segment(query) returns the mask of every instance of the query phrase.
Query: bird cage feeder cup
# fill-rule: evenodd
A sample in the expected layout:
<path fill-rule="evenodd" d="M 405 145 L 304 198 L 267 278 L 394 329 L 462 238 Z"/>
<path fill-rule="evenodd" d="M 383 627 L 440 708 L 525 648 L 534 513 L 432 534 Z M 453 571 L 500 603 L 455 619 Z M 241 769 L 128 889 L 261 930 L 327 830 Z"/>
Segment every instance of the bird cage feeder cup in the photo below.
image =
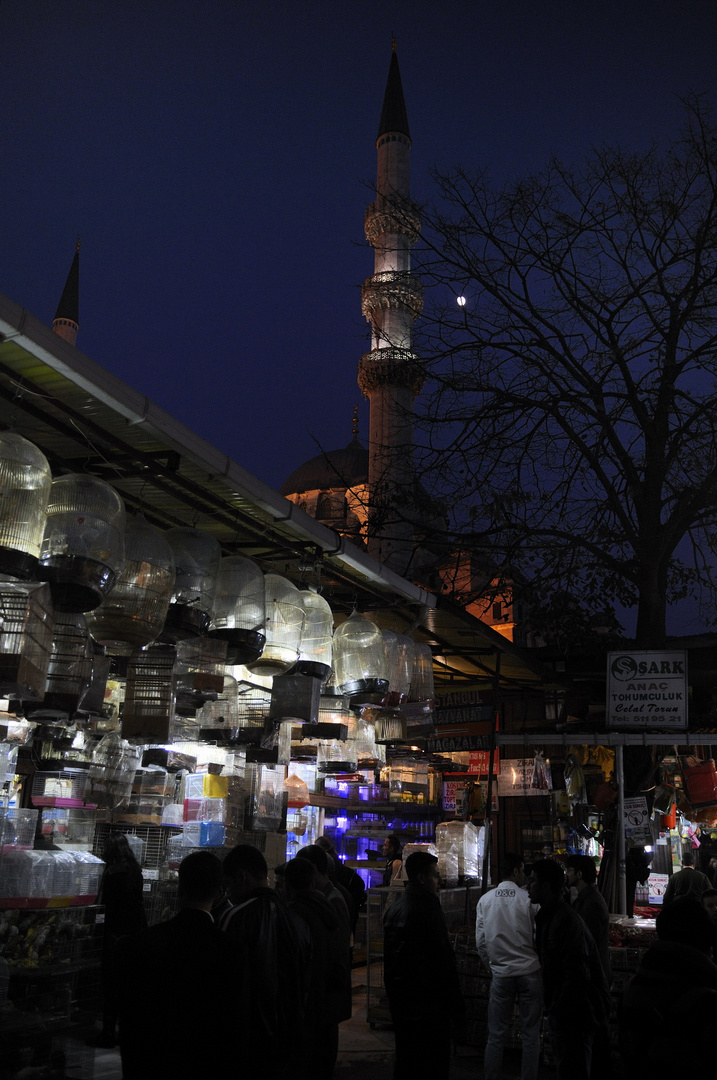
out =
<path fill-rule="evenodd" d="M 258 565 L 251 560 L 240 556 L 229 556 L 220 560 L 209 636 L 224 640 L 227 644 L 227 664 L 249 664 L 260 656 L 266 640 L 265 627 L 265 591 L 264 576 Z"/>
<path fill-rule="evenodd" d="M 303 601 L 305 617 L 301 636 L 298 665 L 296 669 L 300 674 L 316 677 L 324 684 L 331 673 L 332 665 L 333 614 L 327 601 L 313 590 L 302 590 L 300 594 Z"/>
<path fill-rule="evenodd" d="M 167 531 L 166 538 L 173 552 L 175 565 L 175 585 L 161 637 L 162 641 L 171 644 L 203 635 L 209 630 L 221 554 L 220 546 L 212 536 L 198 529 L 186 527 L 178 527 Z"/>
<path fill-rule="evenodd" d="M 389 690 L 383 701 L 384 707 L 398 707 L 407 700 L 409 692 L 415 657 L 415 644 L 411 638 L 384 629 L 383 634 L 386 657 Z"/>
<path fill-rule="evenodd" d="M 251 671 L 266 676 L 279 675 L 294 667 L 299 657 L 299 651 L 304 618 L 304 607 L 300 591 L 288 580 L 278 575 L 270 573 L 265 576 L 266 618 L 266 641 L 261 656 L 248 666 Z"/>
<path fill-rule="evenodd" d="M 7 431 L 0 433 L 0 572 L 26 581 L 36 576 L 38 563 L 47 516 L 47 507 L 52 480 L 49 464 L 39 448 L 15 432 Z"/>
<path fill-rule="evenodd" d="M 55 608 L 61 611 L 84 613 L 97 607 L 110 592 L 122 568 L 124 560 L 125 511 L 122 499 L 110 485 L 97 478 L 80 474 L 69 474 L 53 481 L 50 492 L 45 530 L 39 561 L 38 577 L 49 582 Z"/>
<path fill-rule="evenodd" d="M 174 587 L 175 576 L 173 552 L 164 535 L 139 516 L 127 522 L 125 534 L 125 564 L 110 594 L 97 609 L 88 614 L 88 628 L 93 638 L 113 655 L 128 655 L 135 649 L 152 643 L 162 632 Z"/>
<path fill-rule="evenodd" d="M 389 688 L 383 635 L 378 626 L 355 613 L 336 629 L 333 641 L 333 658 L 335 681 L 340 693 L 345 694 L 354 701 L 368 704 L 382 701 Z"/>
<path fill-rule="evenodd" d="M 0 694 L 5 697 L 15 697 L 26 700 L 37 700 L 44 696 L 52 646 L 55 618 L 48 584 L 9 582 L 0 582 Z"/>

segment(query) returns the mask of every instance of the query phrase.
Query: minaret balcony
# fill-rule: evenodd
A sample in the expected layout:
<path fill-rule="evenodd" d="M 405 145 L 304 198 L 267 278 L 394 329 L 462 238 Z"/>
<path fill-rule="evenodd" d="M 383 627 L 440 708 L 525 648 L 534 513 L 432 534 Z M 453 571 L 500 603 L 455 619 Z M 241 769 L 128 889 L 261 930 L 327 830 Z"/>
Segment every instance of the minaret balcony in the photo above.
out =
<path fill-rule="evenodd" d="M 395 347 L 387 347 L 373 350 L 359 358 L 358 385 L 365 396 L 369 397 L 375 392 L 387 386 L 404 387 L 410 390 L 414 397 L 420 392 L 425 381 L 425 368 L 420 359 L 409 350 Z"/>
<path fill-rule="evenodd" d="M 402 234 L 406 236 L 410 245 L 414 245 L 419 239 L 421 228 L 421 222 L 418 206 L 408 198 L 397 196 L 393 197 L 380 196 L 366 208 L 364 219 L 364 229 L 367 240 L 371 246 L 375 247 L 379 244 L 381 237 L 387 234 Z"/>
<path fill-rule="evenodd" d="M 395 271 L 382 271 L 365 280 L 362 286 L 362 313 L 369 322 L 375 322 L 375 313 L 383 309 L 401 309 L 408 312 L 413 320 L 420 315 L 423 307 L 423 289 L 421 281 L 409 272 Z"/>

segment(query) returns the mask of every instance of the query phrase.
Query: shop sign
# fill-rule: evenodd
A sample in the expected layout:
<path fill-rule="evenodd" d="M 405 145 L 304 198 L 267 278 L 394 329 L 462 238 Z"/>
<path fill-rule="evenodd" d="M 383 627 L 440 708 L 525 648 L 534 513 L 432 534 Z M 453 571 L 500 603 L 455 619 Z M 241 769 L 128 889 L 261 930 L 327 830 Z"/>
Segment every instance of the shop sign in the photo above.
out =
<path fill-rule="evenodd" d="M 639 650 L 608 653 L 607 661 L 607 690 L 606 721 L 608 729 L 687 730 L 687 652 L 674 650 Z"/>
<path fill-rule="evenodd" d="M 624 799 L 624 824 L 626 836 L 638 843 L 649 842 L 651 838 L 650 819 L 645 796 Z"/>
<path fill-rule="evenodd" d="M 533 787 L 532 783 L 535 769 L 535 758 L 531 757 L 527 759 L 503 759 L 500 775 L 497 779 L 497 792 L 500 797 L 521 796 L 546 796 L 550 789 Z M 547 767 L 549 774 L 549 763 Z"/>
<path fill-rule="evenodd" d="M 649 904 L 660 905 L 663 903 L 663 899 L 669 880 L 669 875 L 664 874 L 650 873 L 648 880 L 648 892 Z"/>
<path fill-rule="evenodd" d="M 466 782 L 465 779 L 452 779 L 443 781 L 443 798 L 442 802 L 444 811 L 455 813 L 457 806 L 457 792 L 462 791 L 465 787 Z M 498 798 L 495 781 L 492 786 L 492 812 L 498 812 Z M 487 795 L 487 780 L 479 782 L 482 792 L 482 797 L 483 805 L 486 805 Z"/>

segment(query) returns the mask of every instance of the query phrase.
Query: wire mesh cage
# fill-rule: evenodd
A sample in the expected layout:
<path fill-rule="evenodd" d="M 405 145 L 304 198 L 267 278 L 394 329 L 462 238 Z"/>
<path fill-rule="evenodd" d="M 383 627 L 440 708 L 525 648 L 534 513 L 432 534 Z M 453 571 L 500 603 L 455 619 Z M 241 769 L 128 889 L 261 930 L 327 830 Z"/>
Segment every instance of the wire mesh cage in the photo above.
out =
<path fill-rule="evenodd" d="M 122 733 L 125 738 L 141 738 L 148 742 L 162 742 L 168 740 L 175 709 L 176 681 L 174 673 L 176 658 L 176 648 L 169 645 L 152 645 L 147 648 L 135 651 L 129 660 L 122 718 Z"/>
<path fill-rule="evenodd" d="M 0 582 L 0 694 L 30 700 L 38 700 L 44 697 L 54 631 L 54 614 L 49 587 L 43 583 Z"/>

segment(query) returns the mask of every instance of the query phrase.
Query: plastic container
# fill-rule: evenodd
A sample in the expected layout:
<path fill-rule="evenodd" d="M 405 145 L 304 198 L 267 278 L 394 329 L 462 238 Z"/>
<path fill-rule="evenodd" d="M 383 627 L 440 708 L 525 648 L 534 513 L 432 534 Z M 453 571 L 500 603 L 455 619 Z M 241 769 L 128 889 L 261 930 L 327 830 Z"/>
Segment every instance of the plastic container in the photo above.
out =
<path fill-rule="evenodd" d="M 228 793 L 229 777 L 206 773 L 192 773 L 185 777 L 185 799 L 216 798 L 225 799 Z"/>
<path fill-rule="evenodd" d="M 226 828 L 223 823 L 215 821 L 190 821 L 185 824 L 182 835 L 182 844 L 185 848 L 190 847 L 220 847 L 224 845 L 226 837 Z"/>
<path fill-rule="evenodd" d="M 222 798 L 203 798 L 185 798 L 183 814 L 185 822 L 224 822 L 226 815 L 226 801 Z"/>

